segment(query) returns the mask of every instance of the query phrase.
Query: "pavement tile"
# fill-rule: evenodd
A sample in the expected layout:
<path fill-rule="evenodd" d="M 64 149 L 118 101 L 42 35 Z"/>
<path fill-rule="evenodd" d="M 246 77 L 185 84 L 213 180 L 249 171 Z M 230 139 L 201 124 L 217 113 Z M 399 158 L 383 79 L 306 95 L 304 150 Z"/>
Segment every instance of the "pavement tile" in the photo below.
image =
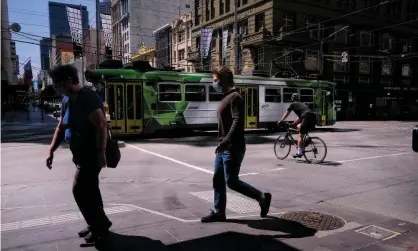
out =
<path fill-rule="evenodd" d="M 347 231 L 342 233 L 339 233 L 321 238 L 318 240 L 318 244 L 324 246 L 333 250 L 343 251 L 347 250 L 356 250 L 362 247 L 364 247 L 372 244 L 378 242 L 378 240 L 356 232 L 352 231 Z"/>

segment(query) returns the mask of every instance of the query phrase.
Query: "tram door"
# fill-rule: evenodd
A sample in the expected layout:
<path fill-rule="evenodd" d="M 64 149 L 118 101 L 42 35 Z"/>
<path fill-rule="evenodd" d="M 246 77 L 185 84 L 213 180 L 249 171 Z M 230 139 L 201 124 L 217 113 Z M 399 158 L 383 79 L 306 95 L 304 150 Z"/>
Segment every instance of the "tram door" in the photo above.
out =
<path fill-rule="evenodd" d="M 107 101 L 109 109 L 110 121 L 110 125 L 111 129 L 114 134 L 124 134 L 141 133 L 143 129 L 142 102 L 142 83 L 123 83 L 120 82 L 116 83 L 107 83 Z"/>
<path fill-rule="evenodd" d="M 244 100 L 245 112 L 245 127 L 248 128 L 257 128 L 258 126 L 258 112 L 259 108 L 258 99 L 258 88 L 256 87 L 243 86 L 239 86 L 238 89 Z"/>

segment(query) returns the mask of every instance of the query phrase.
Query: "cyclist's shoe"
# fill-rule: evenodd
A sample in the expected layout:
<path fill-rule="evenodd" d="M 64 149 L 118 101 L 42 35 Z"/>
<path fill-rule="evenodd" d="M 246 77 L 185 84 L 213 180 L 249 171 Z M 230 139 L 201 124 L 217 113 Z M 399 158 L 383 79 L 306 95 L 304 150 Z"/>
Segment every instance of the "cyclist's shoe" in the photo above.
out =
<path fill-rule="evenodd" d="M 293 155 L 293 158 L 300 158 L 304 155 L 302 154 L 297 153 Z"/>

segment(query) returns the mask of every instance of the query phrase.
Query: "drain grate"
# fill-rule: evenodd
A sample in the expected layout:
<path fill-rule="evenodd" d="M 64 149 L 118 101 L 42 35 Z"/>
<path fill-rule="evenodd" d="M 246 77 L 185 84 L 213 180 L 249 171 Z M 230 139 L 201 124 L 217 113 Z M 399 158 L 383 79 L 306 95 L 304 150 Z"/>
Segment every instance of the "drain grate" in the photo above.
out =
<path fill-rule="evenodd" d="M 373 225 L 369 225 L 371 226 L 364 227 L 356 230 L 354 231 L 364 235 L 380 240 L 386 240 L 394 237 L 400 234 L 401 233 L 396 232 L 380 227 Z"/>
<path fill-rule="evenodd" d="M 312 229 L 323 231 L 335 230 L 341 228 L 345 225 L 345 221 L 337 216 L 322 213 L 318 212 L 304 211 L 297 211 L 295 212 L 291 212 L 283 214 L 280 218 L 291 221 L 297 222 L 303 225 Z"/>

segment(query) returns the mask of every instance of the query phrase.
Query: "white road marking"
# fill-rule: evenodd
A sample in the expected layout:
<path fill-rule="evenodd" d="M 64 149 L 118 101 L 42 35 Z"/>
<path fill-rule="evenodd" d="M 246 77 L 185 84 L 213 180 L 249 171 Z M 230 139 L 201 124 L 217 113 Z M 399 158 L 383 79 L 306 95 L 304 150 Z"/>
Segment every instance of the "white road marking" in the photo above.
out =
<path fill-rule="evenodd" d="M 153 155 L 170 161 L 187 167 L 209 174 L 213 174 L 214 172 L 203 168 L 186 163 L 160 154 L 150 151 L 144 149 L 130 144 L 125 144 L 137 150 Z"/>
<path fill-rule="evenodd" d="M 401 153 L 392 154 L 384 155 L 375 156 L 360 158 L 355 159 L 351 159 L 345 160 L 337 161 L 335 162 L 341 163 L 352 162 L 362 160 L 374 159 L 386 157 L 395 156 L 410 154 L 413 152 L 403 152 Z"/>
<path fill-rule="evenodd" d="M 243 176 L 256 175 L 260 174 L 265 173 L 276 171 L 282 170 L 286 168 L 276 168 L 274 169 L 269 170 L 258 172 L 254 172 L 241 174 L 238 176 Z"/>
<path fill-rule="evenodd" d="M 1 232 L 22 229 L 26 228 L 42 226 L 46 225 L 55 224 L 66 222 L 79 220 L 83 219 L 81 213 L 69 213 L 71 214 L 60 215 L 58 216 L 46 217 L 34 219 L 1 224 Z M 123 206 L 118 206 L 111 208 L 106 208 L 105 211 L 108 215 L 132 211 L 136 211 L 137 209 L 136 207 L 128 205 L 121 205 Z"/>
<path fill-rule="evenodd" d="M 231 211 L 243 214 L 252 213 L 260 211 L 260 207 L 258 202 L 254 200 L 245 198 L 239 195 L 233 193 L 229 193 L 227 196 L 227 206 L 225 207 Z M 214 193 L 211 189 L 210 191 L 192 192 L 190 194 L 208 202 L 212 204 L 213 204 Z M 270 210 L 272 211 L 276 211 L 276 209 L 271 207 Z"/>

